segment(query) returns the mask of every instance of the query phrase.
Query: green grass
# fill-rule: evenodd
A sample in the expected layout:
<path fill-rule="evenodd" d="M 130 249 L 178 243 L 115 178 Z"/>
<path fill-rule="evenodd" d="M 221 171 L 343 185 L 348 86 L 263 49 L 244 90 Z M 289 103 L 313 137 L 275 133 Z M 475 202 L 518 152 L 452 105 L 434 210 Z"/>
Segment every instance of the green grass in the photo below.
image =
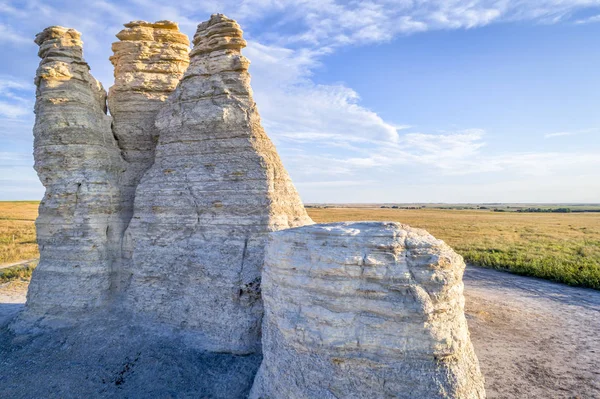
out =
<path fill-rule="evenodd" d="M 420 209 L 414 210 L 366 208 L 328 208 L 326 209 L 308 209 L 310 216 L 317 222 L 328 222 L 350 220 L 390 220 L 404 223 L 425 229 L 438 238 L 443 239 L 465 258 L 466 262 L 479 266 L 504 270 L 518 274 L 538 277 L 571 285 L 600 289 L 600 213 L 536 213 L 494 212 L 487 210 L 456 210 Z"/>
<path fill-rule="evenodd" d="M 20 266 L 16 266 L 2 269 L 0 269 L 0 283 L 8 282 L 14 280 L 29 280 L 36 265 L 37 265 L 37 261 L 29 264 Z"/>

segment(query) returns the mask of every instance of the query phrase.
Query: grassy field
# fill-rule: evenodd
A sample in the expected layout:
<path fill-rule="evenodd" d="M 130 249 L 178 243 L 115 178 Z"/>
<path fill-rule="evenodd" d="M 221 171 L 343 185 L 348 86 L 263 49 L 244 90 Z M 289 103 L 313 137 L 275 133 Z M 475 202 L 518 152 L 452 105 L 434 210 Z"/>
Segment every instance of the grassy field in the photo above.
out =
<path fill-rule="evenodd" d="M 20 201 L 16 202 L 0 202 L 0 265 L 35 258 L 39 256 L 36 242 L 34 221 L 37 216 L 39 202 L 35 201 Z"/>
<path fill-rule="evenodd" d="M 421 209 L 411 210 L 370 208 L 312 208 L 307 211 L 316 222 L 352 221 L 396 221 L 425 229 L 435 236 L 447 242 L 470 263 L 481 266 L 505 270 L 519 274 L 539 277 L 568 284 L 600 289 L 600 213 L 535 213 L 493 212 L 485 210 L 455 210 Z"/>
<path fill-rule="evenodd" d="M 5 268 L 0 268 L 0 283 L 3 283 L 14 280 L 22 280 L 26 281 L 30 279 L 33 271 L 37 264 L 37 260 L 33 262 L 28 264 Z"/>
<path fill-rule="evenodd" d="M 569 284 L 600 289 L 600 213 L 536 213 L 494 212 L 486 210 L 403 209 L 359 208 L 309 208 L 308 213 L 317 222 L 375 220 L 383 221 L 391 220 L 426 229 L 436 237 L 444 240 L 463 256 L 467 262 L 480 266 L 501 269 L 520 274 L 534 276 Z M 37 215 L 38 201 L 21 202 L 0 202 L 0 265 L 38 257 L 35 235 L 34 221 Z M 15 273 L 28 273 L 19 268 Z"/>

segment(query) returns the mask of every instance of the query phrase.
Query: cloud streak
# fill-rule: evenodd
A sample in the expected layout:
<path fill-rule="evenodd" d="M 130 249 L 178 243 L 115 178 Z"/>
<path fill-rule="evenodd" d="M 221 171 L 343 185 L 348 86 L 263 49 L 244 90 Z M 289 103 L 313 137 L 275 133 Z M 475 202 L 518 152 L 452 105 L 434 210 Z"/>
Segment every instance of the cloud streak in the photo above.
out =
<path fill-rule="evenodd" d="M 159 20 L 170 19 L 177 21 L 185 33 L 192 36 L 197 23 L 206 19 L 211 13 L 221 12 L 239 20 L 245 30 L 249 45 L 244 54 L 252 60 L 252 84 L 265 127 L 277 146 L 288 169 L 302 190 L 332 187 L 351 189 L 363 184 L 375 184 L 399 178 L 409 180 L 420 176 L 424 179 L 440 176 L 451 179 L 463 176 L 502 173 L 540 176 L 547 172 L 599 167 L 592 153 L 518 152 L 489 155 L 488 134 L 482 129 L 456 128 L 451 131 L 422 131 L 409 120 L 389 121 L 361 103 L 360 94 L 346 84 L 317 84 L 314 79 L 325 57 L 346 46 L 357 46 L 390 41 L 398 37 L 427 31 L 476 28 L 493 24 L 521 21 L 546 24 L 565 23 L 584 23 L 572 16 L 600 7 L 600 0 L 468 0 L 373 0 L 344 2 L 333 0 L 209 0 L 200 2 L 187 0 L 171 3 L 154 0 L 140 0 L 83 2 L 71 0 L 52 2 L 29 0 L 0 2 L 0 43 L 34 54 L 33 36 L 47 25 L 58 24 L 73 27 L 82 32 L 86 58 L 92 67 L 92 73 L 108 88 L 112 82 L 112 68 L 107 60 L 120 23 L 133 19 Z M 0 122 L 4 127 L 0 138 L 31 141 L 30 129 L 33 104 L 33 88 L 28 76 L 0 76 Z M 545 134 L 546 139 L 586 133 L 575 130 Z M 26 69 L 29 74 L 36 68 L 30 59 Z M 585 23 L 594 22 L 596 17 L 589 17 Z"/>
<path fill-rule="evenodd" d="M 566 131 L 550 133 L 544 135 L 544 138 L 548 139 L 557 137 L 574 136 L 584 134 L 588 134 L 593 133 L 600 132 L 600 128 L 589 128 L 591 129 L 587 129 L 572 131 Z"/>

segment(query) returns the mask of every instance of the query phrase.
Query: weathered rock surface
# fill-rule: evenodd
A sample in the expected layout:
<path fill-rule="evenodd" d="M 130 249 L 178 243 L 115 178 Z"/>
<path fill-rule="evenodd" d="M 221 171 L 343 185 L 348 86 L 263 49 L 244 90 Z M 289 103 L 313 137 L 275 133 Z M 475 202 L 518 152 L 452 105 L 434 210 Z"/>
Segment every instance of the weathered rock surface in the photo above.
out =
<path fill-rule="evenodd" d="M 265 313 L 263 325 L 263 361 L 250 398 L 457 398 L 464 399 L 485 397 L 483 381 L 470 339 L 465 318 L 462 277 L 465 265 L 461 257 L 445 244 L 423 231 L 395 223 L 341 223 L 309 226 L 272 233 L 267 248 L 262 284 Z"/>
<path fill-rule="evenodd" d="M 133 21 L 124 25 L 125 29 L 117 34 L 118 42 L 113 43 L 112 48 L 114 54 L 110 59 L 114 67 L 115 82 L 108 93 L 108 106 L 113 119 L 113 130 L 124 158 L 127 162 L 127 168 L 121 180 L 124 199 L 123 216 L 128 222 L 133 211 L 133 199 L 136 187 L 143 174 L 154 163 L 154 151 L 158 138 L 155 122 L 156 114 L 167 98 L 175 89 L 189 64 L 189 38 L 179 31 L 177 23 L 170 21 L 147 22 L 143 21 Z"/>
<path fill-rule="evenodd" d="M 249 61 L 239 53 L 245 45 L 240 27 L 235 21 L 218 14 L 198 26 L 191 55 L 191 63 L 178 87 L 161 108 L 155 122 L 159 136 L 154 163 L 141 180 L 135 195 L 134 215 L 125 236 L 124 254 L 131 259 L 131 278 L 126 294 L 126 308 L 147 319 L 169 324 L 193 332 L 197 344 L 208 350 L 220 352 L 249 353 L 260 351 L 260 324 L 262 313 L 260 294 L 260 275 L 263 262 L 265 241 L 268 232 L 312 223 L 273 146 L 263 129 L 250 88 Z"/>
<path fill-rule="evenodd" d="M 112 118 L 107 115 L 106 94 L 83 59 L 80 34 L 71 29 L 50 26 L 36 37 L 42 59 L 36 78 L 35 167 L 46 189 L 37 224 L 41 258 L 29 288 L 26 316 L 42 317 L 68 314 L 74 325 L 43 334 L 18 337 L 20 328 L 0 329 L 7 366 L 42 353 L 48 353 L 63 366 L 51 371 L 50 387 L 56 395 L 111 397 L 115 395 L 245 397 L 261 358 L 261 332 L 264 358 L 250 395 L 254 398 L 484 398 L 483 379 L 471 344 L 463 310 L 462 258 L 426 232 L 394 223 L 347 223 L 312 226 L 297 193 L 261 123 L 250 86 L 249 61 L 240 54 L 245 44 L 239 24 L 219 13 L 198 26 L 189 58 L 187 37 L 170 21 L 127 23 L 114 46 L 115 84 L 108 95 Z M 70 381 L 71 371 L 84 365 L 87 376 L 64 391 L 58 382 Z M 10 372 L 5 379 L 9 394 L 22 394 L 20 375 Z M 47 361 L 33 361 L 31 382 L 48 373 Z M 158 374 L 164 381 L 151 382 Z"/>
<path fill-rule="evenodd" d="M 99 82 L 92 77 L 82 55 L 82 44 L 78 31 L 53 25 L 37 35 L 35 41 L 40 46 L 39 55 L 42 59 L 36 74 L 35 83 L 37 87 L 35 108 L 34 145 L 35 168 L 46 192 L 39 209 L 39 216 L 36 222 L 37 236 L 40 252 L 40 261 L 34 273 L 28 293 L 27 313 L 43 315 L 85 310 L 99 306 L 105 303 L 110 284 L 110 272 L 122 226 L 118 216 L 120 205 L 120 191 L 118 177 L 125 167 L 111 129 L 111 119 L 106 113 L 106 93 Z"/>

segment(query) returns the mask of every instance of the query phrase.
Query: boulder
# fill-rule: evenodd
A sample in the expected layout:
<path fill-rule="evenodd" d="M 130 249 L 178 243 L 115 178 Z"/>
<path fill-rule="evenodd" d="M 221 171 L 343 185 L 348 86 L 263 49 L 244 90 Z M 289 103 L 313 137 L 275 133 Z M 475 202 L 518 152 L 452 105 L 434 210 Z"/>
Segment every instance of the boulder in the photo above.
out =
<path fill-rule="evenodd" d="M 470 339 L 465 317 L 462 277 L 465 265 L 462 258 L 443 242 L 424 231 L 396 223 L 365 222 L 313 225 L 272 233 L 268 242 L 262 280 L 262 293 L 265 309 L 263 325 L 263 361 L 250 396 L 254 398 L 292 399 L 301 398 L 441 398 L 472 399 L 485 397 L 484 382 Z"/>

